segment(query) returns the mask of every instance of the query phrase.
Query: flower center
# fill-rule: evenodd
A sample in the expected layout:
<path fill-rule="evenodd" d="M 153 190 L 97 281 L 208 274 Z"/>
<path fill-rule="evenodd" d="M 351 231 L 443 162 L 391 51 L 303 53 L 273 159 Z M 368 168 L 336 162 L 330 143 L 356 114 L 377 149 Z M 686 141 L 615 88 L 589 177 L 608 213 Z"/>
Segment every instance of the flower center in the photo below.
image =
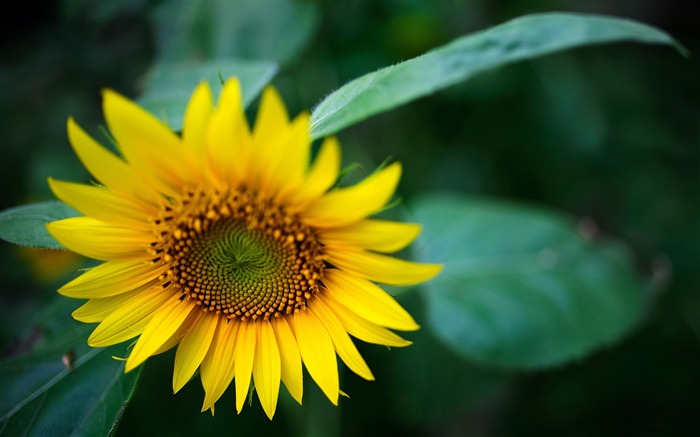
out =
<path fill-rule="evenodd" d="M 265 318 L 289 314 L 305 306 L 308 299 L 317 293 L 324 264 L 322 248 L 312 229 L 271 201 L 244 191 L 233 191 L 224 193 L 194 190 L 186 192 L 181 200 L 165 207 L 159 219 L 155 220 L 155 228 L 158 241 L 154 243 L 155 252 L 160 255 L 154 260 L 168 264 L 166 288 L 171 288 L 196 301 L 204 310 L 224 314 L 229 318 L 250 319 Z"/>

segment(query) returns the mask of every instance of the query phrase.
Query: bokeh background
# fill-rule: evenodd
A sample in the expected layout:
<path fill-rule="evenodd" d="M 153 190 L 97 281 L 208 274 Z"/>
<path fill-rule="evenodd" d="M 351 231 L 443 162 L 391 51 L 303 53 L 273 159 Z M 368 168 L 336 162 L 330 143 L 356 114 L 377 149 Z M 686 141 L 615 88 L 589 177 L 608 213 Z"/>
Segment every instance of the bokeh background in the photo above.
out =
<path fill-rule="evenodd" d="M 359 344 L 378 381 L 366 382 L 345 370 L 341 386 L 351 396 L 334 409 L 312 383 L 305 386 L 305 407 L 297 406 L 283 393 L 275 420 L 270 424 L 257 403 L 235 416 L 232 392 L 223 397 L 215 417 L 199 413 L 203 392 L 197 380 L 171 396 L 172 353 L 151 358 L 116 435 L 331 435 L 700 435 L 700 106 L 699 29 L 689 1 L 442 0 L 308 1 L 297 2 L 128 0 L 61 0 L 41 3 L 17 2 L 0 17 L 0 125 L 2 209 L 27 202 L 52 199 L 45 177 L 84 181 L 89 178 L 72 153 L 65 134 L 65 119 L 71 114 L 92 133 L 101 125 L 100 90 L 107 86 L 136 99 L 155 60 L 234 58 L 275 60 L 281 67 L 274 81 L 293 115 L 314 105 L 333 90 L 357 76 L 412 57 L 464 35 L 527 13 L 554 11 L 601 13 L 640 20 L 669 32 L 692 52 L 688 60 L 667 47 L 621 44 L 585 48 L 522 63 L 489 73 L 363 122 L 340 133 L 345 162 L 358 162 L 367 171 L 390 155 L 403 162 L 405 175 L 399 189 L 403 199 L 438 190 L 493 197 L 554 208 L 582 221 L 594 231 L 620 239 L 632 248 L 639 275 L 658 276 L 661 285 L 643 322 L 619 342 L 572 363 L 544 371 L 513 372 L 480 366 L 455 355 L 424 330 L 406 335 L 416 344 L 400 351 Z M 56 287 L 83 262 L 71 254 L 25 249 L 1 243 L 0 348 L 5 356 L 16 351 L 37 308 L 54 298 Z M 399 298 L 422 324 L 424 306 L 418 294 L 406 293 Z"/>

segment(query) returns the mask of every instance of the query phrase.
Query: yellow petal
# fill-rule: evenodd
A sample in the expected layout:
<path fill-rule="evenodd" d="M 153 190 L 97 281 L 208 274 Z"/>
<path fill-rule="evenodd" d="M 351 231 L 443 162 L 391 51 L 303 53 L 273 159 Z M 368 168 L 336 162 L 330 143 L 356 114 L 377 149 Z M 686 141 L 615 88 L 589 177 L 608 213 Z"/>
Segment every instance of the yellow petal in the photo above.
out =
<path fill-rule="evenodd" d="M 47 231 L 65 247 L 70 250 L 91 258 L 105 261 L 120 258 L 146 258 L 150 256 L 147 251 L 153 238 L 151 232 L 142 231 L 115 226 L 89 217 L 75 217 L 47 223 Z"/>
<path fill-rule="evenodd" d="M 163 345 L 181 326 L 187 317 L 196 306 L 188 300 L 184 299 L 180 293 L 174 293 L 168 301 L 156 311 L 143 332 L 140 337 L 126 362 L 125 371 L 129 372 L 142 363 Z"/>
<path fill-rule="evenodd" d="M 242 322 L 239 330 L 234 354 L 235 370 L 236 400 L 236 408 L 238 413 L 240 413 L 247 397 L 249 391 L 254 361 L 256 346 L 256 331 L 255 324 L 251 322 Z"/>
<path fill-rule="evenodd" d="M 319 319 L 309 310 L 296 312 L 292 318 L 295 328 L 296 336 L 302 358 L 309 373 L 328 398 L 335 406 L 338 402 L 339 380 L 335 351 L 332 340 L 326 329 Z"/>
<path fill-rule="evenodd" d="M 327 245 L 346 247 L 357 247 L 380 252 L 391 253 L 402 249 L 409 245 L 418 235 L 421 229 L 420 225 L 415 224 L 381 220 L 367 219 L 342 227 L 324 229 L 320 236 L 321 242 Z"/>
<path fill-rule="evenodd" d="M 152 355 L 153 356 L 164 353 L 177 346 L 191 328 L 192 326 L 192 322 L 197 319 L 195 318 L 199 315 L 200 311 L 193 310 L 175 331 Z"/>
<path fill-rule="evenodd" d="M 394 163 L 371 175 L 361 182 L 354 186 L 334 190 L 310 204 L 308 208 L 302 212 L 302 218 L 307 224 L 323 228 L 342 226 L 359 220 L 379 211 L 389 201 L 395 190 L 401 174 L 401 167 L 399 163 Z"/>
<path fill-rule="evenodd" d="M 338 179 L 341 159 L 340 145 L 335 137 L 330 137 L 325 139 L 315 160 L 302 185 L 298 187 L 295 193 L 291 194 L 288 201 L 291 210 L 299 211 L 310 202 L 316 200 L 329 190 Z"/>
<path fill-rule="evenodd" d="M 274 330 L 281 359 L 281 370 L 282 380 L 291 396 L 300 404 L 302 403 L 303 389 L 303 376 L 301 362 L 301 357 L 296 339 L 284 316 L 272 319 L 272 326 Z"/>
<path fill-rule="evenodd" d="M 71 117 L 67 122 L 67 127 L 70 143 L 83 164 L 95 178 L 111 190 L 127 197 L 141 206 L 148 213 L 152 215 L 158 212 L 157 205 L 162 196 L 136 175 L 131 167 L 121 159 L 111 153 L 96 142 L 79 127 Z"/>
<path fill-rule="evenodd" d="M 173 376 L 173 390 L 176 394 L 190 379 L 203 360 L 210 348 L 218 322 L 219 316 L 208 313 L 200 312 L 197 320 L 193 321 L 192 328 L 183 338 L 176 352 Z"/>
<path fill-rule="evenodd" d="M 234 354 L 237 334 L 241 323 L 221 317 L 217 317 L 218 323 L 217 329 L 212 342 L 210 348 L 200 366 L 200 375 L 203 386 L 205 390 L 205 396 L 201 412 L 205 411 L 209 409 L 213 409 L 214 403 L 218 400 L 228 387 L 234 376 Z"/>
<path fill-rule="evenodd" d="M 253 133 L 253 146 L 251 158 L 251 180 L 253 184 L 261 193 L 274 194 L 278 187 L 273 170 L 279 168 L 281 160 L 280 155 L 284 151 L 289 135 L 289 120 L 287 112 L 279 95 L 273 87 L 267 87 L 262 95 Z"/>
<path fill-rule="evenodd" d="M 76 298 L 103 298 L 128 292 L 158 279 L 160 275 L 167 270 L 167 266 L 157 266 L 152 261 L 115 260 L 106 262 L 91 269 L 59 288 L 59 293 L 66 296 Z"/>
<path fill-rule="evenodd" d="M 114 225 L 145 230 L 151 230 L 151 225 L 148 221 L 148 215 L 134 203 L 116 195 L 107 189 L 99 187 L 60 181 L 49 178 L 49 184 L 53 192 L 59 199 L 75 208 L 79 211 L 94 218 Z"/>
<path fill-rule="evenodd" d="M 72 313 L 72 317 L 76 320 L 86 323 L 97 323 L 102 321 L 118 308 L 119 306 L 133 297 L 142 290 L 136 290 L 130 292 L 124 293 L 114 296 L 103 298 L 92 298 Z"/>
<path fill-rule="evenodd" d="M 189 163 L 189 169 L 194 173 L 189 180 L 198 180 L 202 183 L 206 183 L 207 179 L 205 175 L 207 160 L 207 148 L 206 144 L 209 124 L 213 111 L 213 100 L 211 90 L 207 82 L 201 82 L 197 87 L 189 101 L 188 105 L 185 112 L 182 134 L 184 149 L 185 162 Z"/>
<path fill-rule="evenodd" d="M 271 143 L 278 134 L 287 128 L 289 118 L 283 102 L 277 91 L 273 87 L 269 86 L 263 91 L 260 103 L 260 108 L 257 115 L 253 135 L 255 143 L 260 146 Z"/>
<path fill-rule="evenodd" d="M 291 194 L 296 192 L 304 180 L 309 163 L 311 142 L 309 126 L 310 115 L 307 113 L 303 113 L 296 117 L 291 126 L 290 134 L 283 149 L 279 151 L 275 159 L 269 162 L 269 167 L 274 186 L 275 198 L 278 202 L 283 203 L 289 198 Z"/>
<path fill-rule="evenodd" d="M 93 347 L 103 347 L 123 342 L 141 334 L 155 312 L 172 296 L 172 292 L 156 287 L 156 288 L 139 293 L 120 306 L 99 324 L 88 339 L 88 344 Z"/>
<path fill-rule="evenodd" d="M 257 336 L 253 374 L 254 382 L 259 399 L 264 410 L 269 419 L 272 420 L 276 409 L 279 391 L 281 372 L 281 366 L 280 353 L 277 345 L 275 333 L 270 322 L 266 320 L 256 322 Z"/>
<path fill-rule="evenodd" d="M 179 344 L 186 334 L 191 330 L 194 320 L 195 322 L 202 312 L 195 309 L 193 309 L 175 332 L 151 355 L 154 356 L 168 351 Z"/>
<path fill-rule="evenodd" d="M 313 299 L 310 303 L 309 308 L 321 321 L 330 335 L 337 353 L 349 368 L 358 375 L 368 380 L 375 380 L 371 371 L 351 340 L 340 321 L 331 309 L 320 299 Z"/>
<path fill-rule="evenodd" d="M 333 269 L 326 269 L 323 281 L 329 293 L 333 294 L 335 299 L 354 312 L 369 321 L 378 325 L 399 330 L 410 331 L 419 329 L 419 327 L 410 315 L 390 295 L 373 283 L 341 270 Z"/>
<path fill-rule="evenodd" d="M 137 174 L 160 192 L 172 197 L 178 196 L 183 182 L 179 169 L 183 162 L 182 145 L 179 138 L 165 125 L 155 117 L 128 99 L 111 90 L 105 90 L 103 94 L 103 109 L 106 121 L 110 131 L 113 135 L 126 159 Z"/>
<path fill-rule="evenodd" d="M 411 342 L 404 339 L 387 329 L 370 322 L 361 317 L 335 299 L 335 295 L 331 293 L 323 293 L 322 295 L 318 295 L 317 298 L 325 300 L 329 307 L 333 308 L 334 312 L 338 317 L 346 331 L 353 336 L 368 343 L 400 347 L 411 345 Z"/>
<path fill-rule="evenodd" d="M 256 143 L 258 164 L 258 176 L 260 192 L 279 201 L 285 198 L 297 188 L 302 182 L 306 167 L 308 163 L 308 156 L 310 145 L 308 114 L 302 114 L 289 125 L 275 135 L 273 139 L 264 144 Z"/>
<path fill-rule="evenodd" d="M 239 81 L 235 79 L 230 79 L 225 84 L 221 92 L 218 106 L 211 117 L 207 138 L 209 165 L 215 181 L 219 186 L 237 186 L 240 182 L 245 181 L 249 170 L 250 154 L 250 136 L 243 112 L 242 99 Z"/>
<path fill-rule="evenodd" d="M 410 285 L 419 283 L 435 277 L 442 269 L 442 265 L 416 263 L 399 259 L 393 257 L 360 250 L 353 250 L 331 247 L 326 247 L 327 261 L 337 267 L 365 278 L 376 282 L 394 285 Z"/>

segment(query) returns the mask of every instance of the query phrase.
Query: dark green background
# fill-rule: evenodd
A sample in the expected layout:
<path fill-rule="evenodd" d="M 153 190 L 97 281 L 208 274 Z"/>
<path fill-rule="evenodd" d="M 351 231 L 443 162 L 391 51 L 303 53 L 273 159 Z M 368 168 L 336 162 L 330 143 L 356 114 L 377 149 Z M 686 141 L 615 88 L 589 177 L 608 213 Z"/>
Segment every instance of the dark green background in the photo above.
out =
<path fill-rule="evenodd" d="M 594 226 L 595 231 L 621 239 L 634 249 L 639 275 L 659 275 L 664 285 L 641 326 L 617 344 L 581 360 L 550 371 L 514 373 L 484 368 L 456 357 L 423 331 L 406 335 L 416 345 L 402 350 L 359 345 L 378 381 L 368 383 L 344 371 L 342 388 L 352 396 L 332 408 L 313 384 L 306 384 L 304 408 L 291 404 L 283 390 L 276 420 L 269 424 L 257 402 L 236 416 L 231 392 L 218 404 L 215 418 L 199 413 L 203 392 L 197 380 L 171 396 L 172 353 L 151 359 L 117 435 L 266 434 L 342 434 L 477 435 L 697 435 L 700 431 L 700 90 L 698 61 L 685 59 L 667 47 L 619 44 L 581 49 L 520 64 L 488 74 L 353 126 L 339 134 L 346 162 L 359 162 L 367 171 L 390 154 L 405 165 L 399 193 L 408 201 L 416 194 L 440 190 L 526 202 L 561 210 Z M 71 114 L 92 133 L 101 122 L 100 89 L 108 86 L 134 98 L 139 95 L 145 74 L 156 58 L 164 56 L 163 39 L 184 37 L 163 35 L 162 15 L 181 6 L 178 2 L 131 0 L 121 2 L 69 0 L 35 4 L 18 2 L 1 16 L 0 121 L 2 208 L 32 201 L 52 199 L 45 177 L 88 180 L 67 142 L 64 120 Z M 241 42 L 211 46 L 211 23 L 196 24 L 186 57 L 233 56 L 281 61 L 281 69 L 274 81 L 293 114 L 311 107 L 332 90 L 361 74 L 413 57 L 457 37 L 527 13 L 550 11 L 596 12 L 636 19 L 668 31 L 698 57 L 700 45 L 689 2 L 646 1 L 393 1 L 305 2 L 304 22 L 292 21 L 270 2 L 263 1 L 258 19 L 272 22 L 280 37 L 300 39 L 287 50 L 258 27 L 232 20 Z M 50 300 L 62 278 L 49 283 L 31 280 L 30 265 L 16 247 L 1 243 L 2 318 L 0 339 L 6 355 L 16 349 L 36 304 Z M 401 300 L 425 324 L 420 296 L 413 294 Z"/>

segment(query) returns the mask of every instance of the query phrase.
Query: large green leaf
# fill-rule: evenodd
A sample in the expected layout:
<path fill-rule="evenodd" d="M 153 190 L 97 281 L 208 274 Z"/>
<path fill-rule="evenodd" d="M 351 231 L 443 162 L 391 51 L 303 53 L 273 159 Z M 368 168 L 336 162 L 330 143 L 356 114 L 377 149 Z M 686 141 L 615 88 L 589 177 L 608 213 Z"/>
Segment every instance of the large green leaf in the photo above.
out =
<path fill-rule="evenodd" d="M 627 251 L 618 244 L 588 241 L 580 235 L 573 221 L 552 212 L 510 204 L 445 195 L 421 198 L 411 205 L 415 220 L 424 225 L 424 232 L 417 247 L 419 260 L 443 263 L 445 268 L 441 275 L 424 286 L 423 294 L 427 302 L 429 326 L 445 344 L 464 356 L 482 363 L 511 368 L 535 368 L 555 365 L 577 358 L 618 340 L 641 319 L 649 289 L 633 275 Z"/>
<path fill-rule="evenodd" d="M 234 58 L 272 60 L 282 64 L 290 60 L 304 48 L 317 28 L 319 13 L 319 5 L 312 1 L 282 0 L 238 0 L 234 1 L 206 0 L 191 1 L 187 0 L 165 0 L 157 8 L 153 17 L 159 59 L 169 61 Z"/>
<path fill-rule="evenodd" d="M 48 201 L 10 208 L 0 212 L 0 238 L 15 244 L 37 248 L 64 249 L 46 230 L 46 223 L 65 218 L 79 216 L 79 212 L 59 201 Z"/>
<path fill-rule="evenodd" d="M 123 356 L 127 353 L 124 345 L 103 349 L 94 349 L 87 346 L 86 339 L 92 327 L 76 322 L 70 318 L 70 311 L 76 307 L 76 301 L 58 297 L 46 312 L 32 324 L 30 334 L 21 347 L 27 351 L 0 362 L 0 377 L 2 381 L 2 390 L 0 394 L 0 435 L 108 435 L 113 431 L 133 393 L 140 374 L 140 369 L 125 375 L 123 362 L 113 359 L 112 355 Z"/>
<path fill-rule="evenodd" d="M 683 52 L 683 48 L 664 32 L 649 26 L 628 20 L 592 15 L 550 13 L 521 17 L 478 33 L 463 37 L 418 57 L 362 76 L 348 83 L 326 97 L 312 112 L 313 137 L 317 138 L 332 134 L 359 121 L 467 79 L 477 74 L 512 63 L 580 46 L 620 41 L 630 41 L 674 45 Z"/>
<path fill-rule="evenodd" d="M 246 107 L 253 101 L 274 76 L 277 71 L 277 64 L 265 61 L 222 60 L 220 61 L 177 63 L 157 63 L 150 72 L 146 80 L 143 94 L 138 100 L 139 104 L 165 122 L 175 131 L 181 130 L 186 106 L 193 91 L 200 82 L 205 81 L 209 83 L 216 97 L 219 93 L 223 80 L 233 76 L 237 77 L 241 85 L 244 103 Z"/>

